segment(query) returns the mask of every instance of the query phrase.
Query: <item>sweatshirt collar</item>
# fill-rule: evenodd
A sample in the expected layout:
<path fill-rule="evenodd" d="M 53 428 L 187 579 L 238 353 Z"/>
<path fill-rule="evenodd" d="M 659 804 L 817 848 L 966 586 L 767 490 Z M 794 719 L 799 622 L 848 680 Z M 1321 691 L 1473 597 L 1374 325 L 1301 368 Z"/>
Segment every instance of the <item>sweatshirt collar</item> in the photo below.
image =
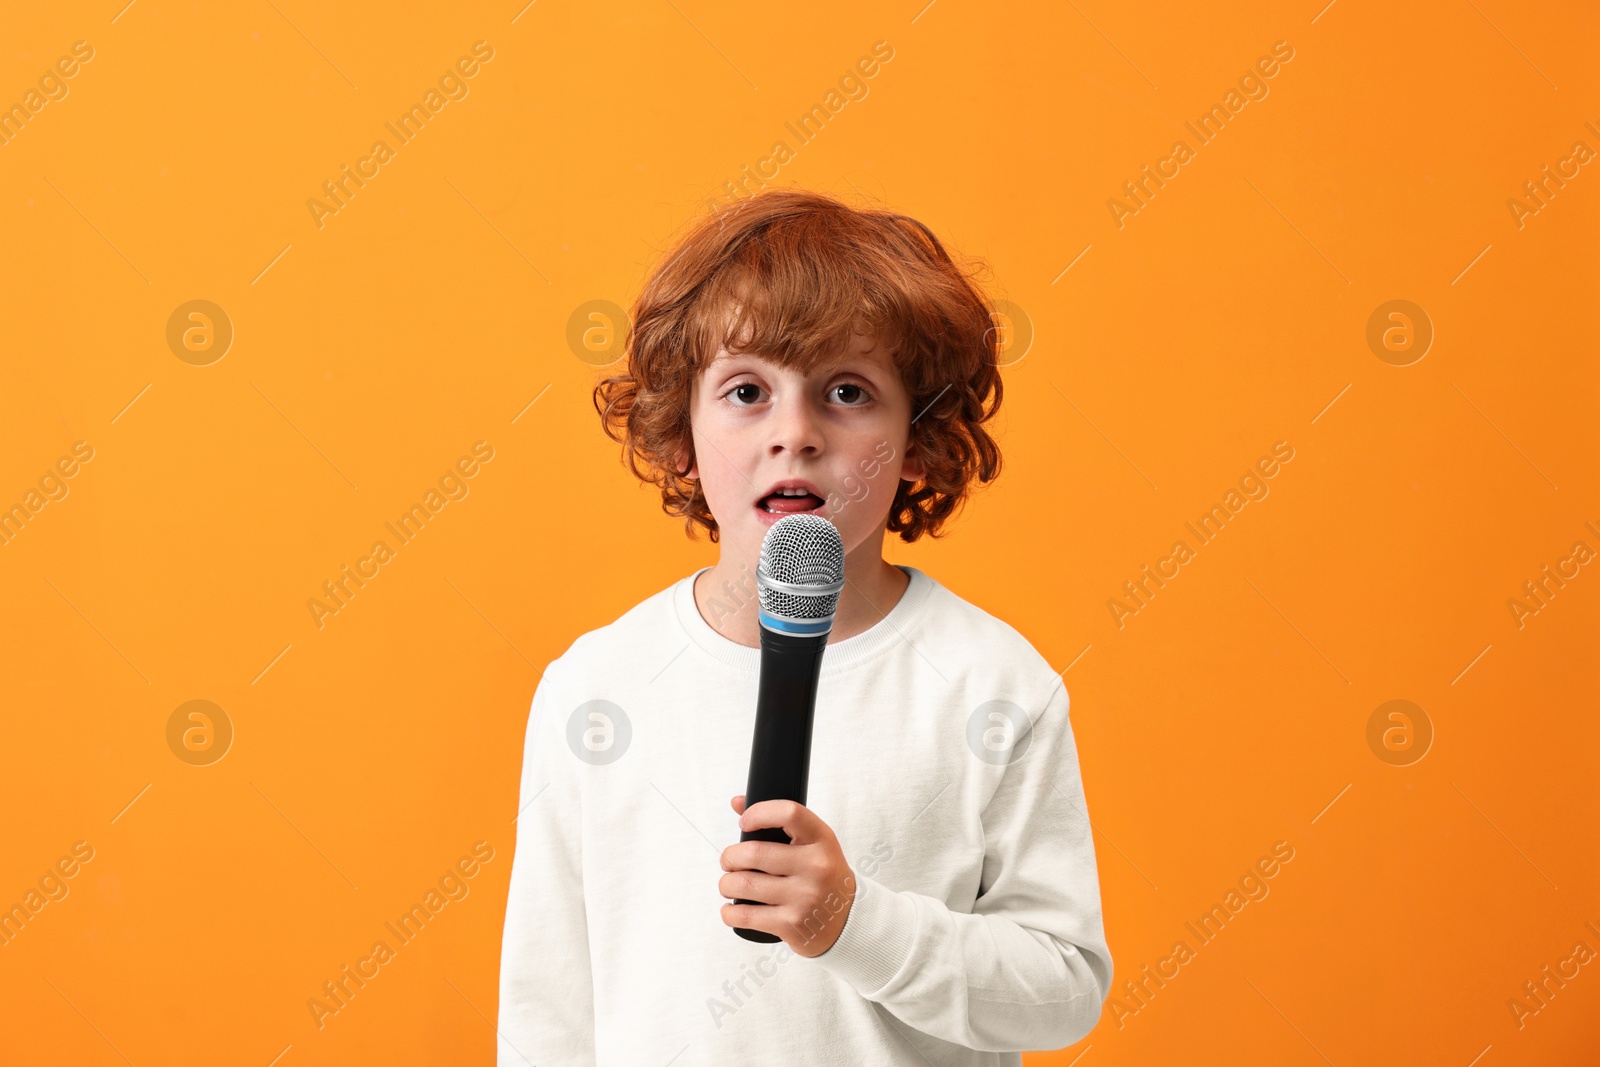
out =
<path fill-rule="evenodd" d="M 829 641 L 824 648 L 822 672 L 828 674 L 846 669 L 873 658 L 911 637 L 911 631 L 922 615 L 936 583 L 919 568 L 897 565 L 910 579 L 908 586 L 888 614 L 867 630 L 841 641 Z M 698 576 L 708 570 L 709 565 L 680 580 L 673 589 L 674 616 L 690 640 L 715 659 L 738 670 L 758 674 L 761 662 L 761 649 L 736 643 L 714 630 L 701 614 L 695 600 L 693 589 Z"/>

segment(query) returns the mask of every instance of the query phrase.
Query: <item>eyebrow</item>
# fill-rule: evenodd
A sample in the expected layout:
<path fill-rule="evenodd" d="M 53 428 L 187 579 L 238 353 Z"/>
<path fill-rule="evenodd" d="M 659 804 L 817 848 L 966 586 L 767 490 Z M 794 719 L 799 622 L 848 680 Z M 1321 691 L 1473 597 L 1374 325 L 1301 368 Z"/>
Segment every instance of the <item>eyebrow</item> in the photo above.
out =
<path fill-rule="evenodd" d="M 894 367 L 885 367 L 865 354 L 852 354 L 825 366 L 825 371 L 828 376 L 844 373 L 855 373 L 865 377 L 879 376 L 892 372 Z M 734 365 L 746 360 L 755 361 L 769 365 L 776 365 L 773 359 L 751 352 L 715 356 L 706 368 L 707 375 L 719 374 L 731 377 L 739 373 L 744 373 L 748 368 L 733 368 Z"/>

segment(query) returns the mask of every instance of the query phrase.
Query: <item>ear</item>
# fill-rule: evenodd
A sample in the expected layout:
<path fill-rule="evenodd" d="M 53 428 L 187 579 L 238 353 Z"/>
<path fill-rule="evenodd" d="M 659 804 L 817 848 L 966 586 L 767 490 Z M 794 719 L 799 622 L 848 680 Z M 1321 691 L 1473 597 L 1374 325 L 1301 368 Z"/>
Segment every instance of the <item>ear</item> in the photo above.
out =
<path fill-rule="evenodd" d="M 689 467 L 688 472 L 683 470 L 684 465 L 687 458 L 687 449 L 680 447 L 675 454 L 675 471 L 682 477 L 692 480 L 698 478 L 698 465 L 697 461 Z"/>
<path fill-rule="evenodd" d="M 913 482 L 922 480 L 925 476 L 925 469 L 921 460 L 908 450 L 902 462 L 900 477 L 905 480 Z"/>

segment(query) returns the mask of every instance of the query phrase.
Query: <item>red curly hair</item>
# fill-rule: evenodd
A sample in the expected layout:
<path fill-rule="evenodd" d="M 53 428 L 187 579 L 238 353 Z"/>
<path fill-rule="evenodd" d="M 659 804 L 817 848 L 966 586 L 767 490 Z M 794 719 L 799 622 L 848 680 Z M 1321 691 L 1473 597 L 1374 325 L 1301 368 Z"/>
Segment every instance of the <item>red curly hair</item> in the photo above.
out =
<path fill-rule="evenodd" d="M 856 334 L 875 338 L 889 347 L 914 411 L 908 450 L 924 463 L 924 478 L 915 483 L 901 479 L 889 511 L 887 528 L 909 544 L 926 533 L 934 538 L 969 495 L 973 482 L 992 483 L 1002 468 L 999 447 L 983 426 L 1001 406 L 1000 339 L 992 303 L 925 225 L 907 216 L 877 209 L 858 210 L 822 194 L 799 189 L 771 189 L 722 205 L 689 229 L 664 264 L 648 278 L 632 309 L 624 372 L 598 381 L 592 395 L 605 434 L 623 445 L 623 464 L 642 480 L 660 487 L 664 512 L 683 518 L 691 540 L 698 525 L 717 543 L 719 526 L 697 484 L 683 475 L 695 464 L 689 412 L 692 385 L 721 349 L 751 351 L 803 373 L 834 362 Z"/>

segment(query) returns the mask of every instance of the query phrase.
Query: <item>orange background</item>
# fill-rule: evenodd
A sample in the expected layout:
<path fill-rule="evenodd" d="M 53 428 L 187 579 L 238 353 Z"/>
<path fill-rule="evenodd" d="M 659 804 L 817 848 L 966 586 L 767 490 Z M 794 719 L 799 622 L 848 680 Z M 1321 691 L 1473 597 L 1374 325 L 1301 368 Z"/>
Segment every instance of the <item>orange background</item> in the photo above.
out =
<path fill-rule="evenodd" d="M 11 6 L 0 25 L 0 104 L 18 103 L 79 39 L 95 53 L 0 151 L 4 362 L 0 398 L 0 507 L 20 503 L 78 440 L 94 455 L 0 552 L 5 707 L 0 905 L 20 900 L 80 840 L 95 854 L 0 952 L 0 1062 L 36 1064 L 489 1063 L 525 716 L 542 667 L 578 636 L 714 558 L 623 471 L 589 404 L 598 359 L 567 344 L 571 314 L 592 299 L 627 305 L 671 239 L 780 138 L 795 152 L 775 179 L 910 213 L 991 272 L 1035 334 L 1005 370 L 1004 473 L 941 541 L 886 549 L 1018 628 L 1065 674 L 1096 837 L 1116 986 L 1156 961 L 1279 840 L 1295 859 L 1137 1013 L 1113 1012 L 1076 1048 L 1029 1057 L 1036 1064 L 1580 1064 L 1600 1060 L 1600 965 L 1592 961 L 1520 1026 L 1507 1002 L 1583 942 L 1600 953 L 1595 660 L 1600 578 L 1588 564 L 1520 627 L 1507 603 L 1581 541 L 1600 551 L 1595 433 L 1598 164 L 1590 163 L 1521 225 L 1506 202 L 1600 127 L 1592 9 L 1504 3 L 1117 5 L 828 4 L 781 10 L 701 3 L 384 5 L 110 2 Z M 495 850 L 461 899 L 319 1031 L 305 1004 L 479 840 Z M 320 629 L 305 606 L 479 440 L 494 450 L 468 487 Z M 495 51 L 453 100 L 320 229 L 306 205 L 480 39 Z M 194 767 L 168 746 L 168 719 L 191 699 L 220 706 L 236 733 L 222 760 Z M 222 359 L 194 366 L 167 344 L 168 318 L 195 298 L 223 308 L 235 335 Z M 1418 306 L 1436 335 L 1422 359 L 1398 367 L 1367 345 L 1368 318 L 1397 298 Z M 1390 699 L 1416 704 L 1435 734 L 1420 761 L 1394 766 L 1368 745 L 1367 720 Z M 1209 546 L 1184 531 L 1281 440 L 1295 454 Z M 1280 40 L 1295 52 L 1210 145 L 1185 130 Z M 786 130 L 881 40 L 895 53 L 809 145 Z M 1197 555 L 1120 629 L 1106 603 L 1182 537 Z M 1106 203 L 1183 138 L 1196 157 L 1119 229 Z"/>

